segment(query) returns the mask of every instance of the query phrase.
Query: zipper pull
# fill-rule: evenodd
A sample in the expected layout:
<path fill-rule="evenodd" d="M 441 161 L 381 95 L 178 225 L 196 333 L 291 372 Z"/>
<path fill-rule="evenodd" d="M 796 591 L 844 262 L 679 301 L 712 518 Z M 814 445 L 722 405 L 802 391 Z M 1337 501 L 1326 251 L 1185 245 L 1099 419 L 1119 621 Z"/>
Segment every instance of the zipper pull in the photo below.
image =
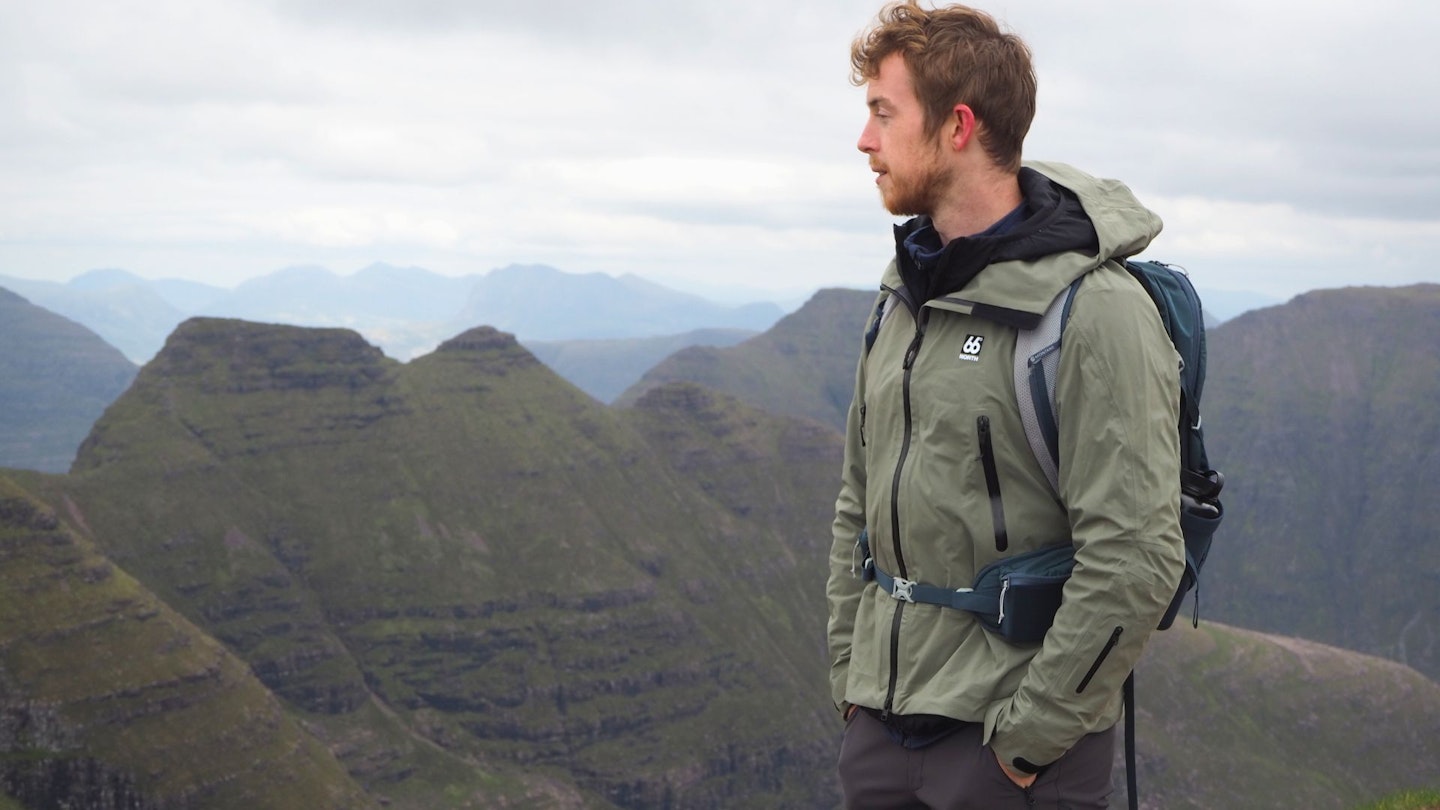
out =
<path fill-rule="evenodd" d="M 922 308 L 917 318 L 915 326 L 915 335 L 906 353 L 903 368 L 907 371 L 911 369 L 916 358 L 921 344 L 925 335 L 930 309 Z"/>
<path fill-rule="evenodd" d="M 916 359 L 920 345 L 923 339 L 923 333 L 918 332 L 907 350 L 903 363 L 903 369 L 907 371 L 911 370 Z"/>

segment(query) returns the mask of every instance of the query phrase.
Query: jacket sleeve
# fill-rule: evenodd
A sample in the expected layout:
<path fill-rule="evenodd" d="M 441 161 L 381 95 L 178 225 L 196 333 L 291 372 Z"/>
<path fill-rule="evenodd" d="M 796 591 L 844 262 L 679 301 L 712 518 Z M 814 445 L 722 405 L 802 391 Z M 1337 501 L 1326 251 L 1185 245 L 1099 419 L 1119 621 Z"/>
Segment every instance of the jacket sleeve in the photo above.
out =
<path fill-rule="evenodd" d="M 1184 567 L 1184 546 L 1179 526 L 1178 357 L 1147 294 L 1126 273 L 1096 273 L 1080 287 L 1065 329 L 1056 392 L 1060 440 L 1060 486 L 1076 548 L 1075 567 L 1055 621 L 1012 698 L 996 719 L 990 744 L 1002 760 L 1023 771 L 1033 771 L 1058 759 L 1083 735 L 1114 714 L 1122 686 L 1173 595 Z"/>
<path fill-rule="evenodd" d="M 827 641 L 830 660 L 830 681 L 832 697 L 836 707 L 843 710 L 856 611 L 864 584 L 859 575 L 860 557 L 855 543 L 864 525 L 866 475 L 863 443 L 864 357 L 862 353 L 857 369 L 854 393 L 848 413 L 840 491 L 836 503 L 826 592 L 828 605 Z"/>

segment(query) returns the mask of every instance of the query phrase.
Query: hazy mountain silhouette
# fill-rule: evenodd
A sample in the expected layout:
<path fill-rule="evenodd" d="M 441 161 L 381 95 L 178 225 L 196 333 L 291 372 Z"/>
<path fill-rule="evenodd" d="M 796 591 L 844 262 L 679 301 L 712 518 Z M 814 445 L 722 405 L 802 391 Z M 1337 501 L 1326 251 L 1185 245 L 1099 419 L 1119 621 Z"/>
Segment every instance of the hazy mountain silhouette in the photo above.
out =
<path fill-rule="evenodd" d="M 78 447 L 106 407 L 125 390 L 139 369 L 93 332 L 75 322 L 34 305 L 10 291 L 0 288 L 0 407 L 0 466 L 62 472 L 68 469 Z"/>
<path fill-rule="evenodd" d="M 234 318 L 267 323 L 355 329 L 396 359 L 405 360 L 431 351 L 447 338 L 476 326 L 496 326 L 526 341 L 608 340 L 703 335 L 714 329 L 757 331 L 770 327 L 783 313 L 774 303 L 720 304 L 630 276 L 567 273 L 544 265 L 513 265 L 483 274 L 445 276 L 419 267 L 398 267 L 377 262 L 347 276 L 316 266 L 290 267 L 248 280 L 231 290 L 175 279 L 148 281 L 125 270 L 95 270 L 64 284 L 0 277 L 0 283 L 40 305 L 91 328 L 133 360 L 142 363 L 152 358 L 175 327 L 190 316 Z"/>

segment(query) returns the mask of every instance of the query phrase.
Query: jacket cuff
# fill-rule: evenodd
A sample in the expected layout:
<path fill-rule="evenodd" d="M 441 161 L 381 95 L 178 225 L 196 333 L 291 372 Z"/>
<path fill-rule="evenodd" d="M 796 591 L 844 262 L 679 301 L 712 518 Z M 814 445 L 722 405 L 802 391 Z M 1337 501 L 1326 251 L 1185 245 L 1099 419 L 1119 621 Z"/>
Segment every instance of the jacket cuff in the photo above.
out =
<path fill-rule="evenodd" d="M 1039 764 L 1026 757 L 1024 753 L 1007 747 L 1005 740 L 991 740 L 991 747 L 999 759 L 1009 768 L 1019 773 L 1030 775 L 1038 775 L 1042 773 L 1049 767 L 1050 763 Z"/>

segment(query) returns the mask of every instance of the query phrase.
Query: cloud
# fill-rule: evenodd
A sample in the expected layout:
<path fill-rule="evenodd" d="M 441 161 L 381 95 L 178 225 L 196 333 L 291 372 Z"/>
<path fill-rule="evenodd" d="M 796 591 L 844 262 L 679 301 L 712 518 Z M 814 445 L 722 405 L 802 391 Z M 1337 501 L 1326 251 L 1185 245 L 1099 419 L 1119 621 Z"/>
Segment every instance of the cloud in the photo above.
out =
<path fill-rule="evenodd" d="M 678 3 L 649 0 L 532 4 L 461 0 L 51 0 L 0 5 L 0 272 L 72 275 L 94 264 L 126 266 L 144 275 L 265 272 L 295 262 L 359 266 L 378 260 L 464 273 L 531 261 L 692 283 L 720 279 L 786 286 L 871 286 L 885 260 L 890 228 L 855 142 L 864 117 L 863 93 L 847 84 L 849 40 L 874 17 L 879 1 Z M 998 0 L 991 8 L 1032 44 L 1040 76 L 1040 111 L 1026 153 L 1128 181 L 1168 222 L 1156 250 L 1239 284 L 1261 278 L 1277 295 L 1347 278 L 1394 284 L 1436 275 L 1430 256 L 1440 250 L 1440 75 L 1431 43 L 1440 31 L 1440 5 L 1376 2 L 1158 4 L 1146 1 Z"/>
<path fill-rule="evenodd" d="M 262 231 L 267 230 L 282 239 L 323 247 L 364 247 L 392 242 L 438 248 L 451 248 L 459 241 L 459 233 L 455 226 L 439 218 L 417 217 L 409 211 L 397 210 L 376 211 L 342 207 L 315 207 L 291 211 L 257 224 Z"/>
<path fill-rule="evenodd" d="M 1041 140 L 1049 147 L 1078 143 L 1083 153 L 1116 164 L 1122 158 L 1132 182 L 1175 194 L 1198 194 L 1239 201 L 1288 203 L 1327 214 L 1440 219 L 1440 109 L 1440 63 L 1432 43 L 1440 30 L 1440 5 L 1386 0 L 1362 4 L 1282 1 L 1256 4 L 1227 0 L 1202 4 L 1159 5 L 1128 0 L 1104 5 L 1059 3 L 1011 4 L 1012 15 L 1034 45 L 1041 71 Z M 1094 48 L 1090 39 L 1071 33 L 1087 25 L 1109 32 L 1115 47 Z"/>

